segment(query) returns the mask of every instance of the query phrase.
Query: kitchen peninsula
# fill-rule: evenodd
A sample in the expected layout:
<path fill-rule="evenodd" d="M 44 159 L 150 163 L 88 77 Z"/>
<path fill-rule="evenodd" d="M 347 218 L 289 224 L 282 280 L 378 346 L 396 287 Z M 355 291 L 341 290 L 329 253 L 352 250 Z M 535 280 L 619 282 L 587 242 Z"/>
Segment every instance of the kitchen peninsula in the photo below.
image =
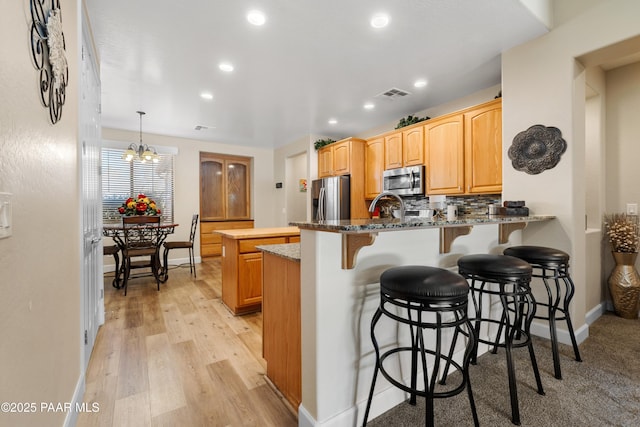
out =
<path fill-rule="evenodd" d="M 534 231 L 555 217 L 538 215 L 518 217 L 481 215 L 477 216 L 463 216 L 454 221 L 414 219 L 403 221 L 397 219 L 307 222 L 293 222 L 301 231 L 301 326 L 302 348 L 302 402 L 298 409 L 299 426 L 340 426 L 361 424 L 373 372 L 375 356 L 370 339 L 370 323 L 379 301 L 379 276 L 388 268 L 404 265 L 428 265 L 443 268 L 455 269 L 459 256 L 475 253 L 501 253 L 508 243 L 510 233 L 527 227 Z M 379 376 L 376 386 L 371 411 L 370 420 L 405 400 L 404 393 Z M 398 329 L 392 322 L 383 320 L 378 323 L 378 338 L 381 349 L 388 345 L 408 345 L 410 339 L 406 330 Z M 395 368 L 389 367 L 391 374 L 400 377 L 409 372 L 409 361 L 403 358 Z M 484 352 L 487 348 L 480 346 L 479 351 Z"/>

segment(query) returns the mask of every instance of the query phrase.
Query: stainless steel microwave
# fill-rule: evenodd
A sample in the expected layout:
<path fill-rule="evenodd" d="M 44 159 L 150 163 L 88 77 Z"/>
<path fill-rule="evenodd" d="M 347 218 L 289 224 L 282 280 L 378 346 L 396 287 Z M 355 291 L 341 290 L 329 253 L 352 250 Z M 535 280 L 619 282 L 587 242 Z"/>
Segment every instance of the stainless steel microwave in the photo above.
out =
<path fill-rule="evenodd" d="M 386 170 L 383 173 L 383 191 L 390 191 L 398 195 L 425 195 L 425 186 L 424 182 L 425 168 L 424 166 L 412 166 L 408 167 Z"/>

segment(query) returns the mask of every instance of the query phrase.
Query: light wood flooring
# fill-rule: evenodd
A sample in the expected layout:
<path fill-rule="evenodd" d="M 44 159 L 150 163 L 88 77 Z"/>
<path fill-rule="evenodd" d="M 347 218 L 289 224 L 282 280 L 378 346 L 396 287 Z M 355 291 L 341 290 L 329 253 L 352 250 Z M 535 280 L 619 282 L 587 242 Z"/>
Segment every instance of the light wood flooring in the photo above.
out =
<path fill-rule="evenodd" d="M 275 426 L 280 427 L 297 426 L 297 420 L 279 396 L 265 381 L 266 362 L 262 358 L 262 314 L 258 313 L 237 317 L 232 315 L 221 301 L 221 275 L 219 258 L 211 258 L 197 266 L 197 280 L 190 275 L 188 265 L 170 270 L 168 280 L 158 291 L 152 276 L 130 280 L 127 297 L 111 286 L 112 276 L 105 275 L 105 324 L 100 327 L 87 372 L 84 402 L 99 404 L 99 412 L 79 414 L 77 426 Z"/>

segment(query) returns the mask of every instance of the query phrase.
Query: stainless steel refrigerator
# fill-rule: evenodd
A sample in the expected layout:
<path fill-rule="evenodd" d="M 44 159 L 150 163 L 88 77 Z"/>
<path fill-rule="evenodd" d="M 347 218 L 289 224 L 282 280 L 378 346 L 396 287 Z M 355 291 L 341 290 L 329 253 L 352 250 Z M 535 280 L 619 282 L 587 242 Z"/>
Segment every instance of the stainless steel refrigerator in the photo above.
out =
<path fill-rule="evenodd" d="M 349 175 L 343 175 L 341 176 L 324 178 L 312 181 L 312 202 L 313 220 L 337 220 L 350 218 L 350 179 Z"/>

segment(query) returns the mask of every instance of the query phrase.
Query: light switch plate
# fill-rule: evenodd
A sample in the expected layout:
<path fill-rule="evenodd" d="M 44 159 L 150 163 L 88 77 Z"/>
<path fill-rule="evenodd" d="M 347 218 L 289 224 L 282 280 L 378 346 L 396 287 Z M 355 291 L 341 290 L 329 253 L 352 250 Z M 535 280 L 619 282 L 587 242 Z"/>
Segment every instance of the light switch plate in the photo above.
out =
<path fill-rule="evenodd" d="M 638 215 L 638 204 L 636 203 L 628 203 L 626 206 L 626 213 L 629 215 Z"/>
<path fill-rule="evenodd" d="M 6 193 L 0 192 L 0 239 L 10 237 L 12 234 L 12 214 L 11 193 Z"/>

